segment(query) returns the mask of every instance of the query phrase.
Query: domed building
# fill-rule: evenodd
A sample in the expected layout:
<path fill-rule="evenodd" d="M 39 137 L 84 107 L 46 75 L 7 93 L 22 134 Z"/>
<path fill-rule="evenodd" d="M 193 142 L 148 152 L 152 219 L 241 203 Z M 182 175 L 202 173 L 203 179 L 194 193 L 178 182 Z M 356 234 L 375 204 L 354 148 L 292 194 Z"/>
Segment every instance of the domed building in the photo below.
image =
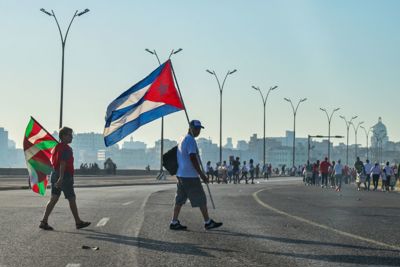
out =
<path fill-rule="evenodd" d="M 383 118 L 379 117 L 378 121 L 379 122 L 372 127 L 372 132 L 373 134 L 371 138 L 371 146 L 373 147 L 384 146 L 388 143 L 389 139 L 387 133 L 387 127 L 382 123 L 382 119 Z"/>

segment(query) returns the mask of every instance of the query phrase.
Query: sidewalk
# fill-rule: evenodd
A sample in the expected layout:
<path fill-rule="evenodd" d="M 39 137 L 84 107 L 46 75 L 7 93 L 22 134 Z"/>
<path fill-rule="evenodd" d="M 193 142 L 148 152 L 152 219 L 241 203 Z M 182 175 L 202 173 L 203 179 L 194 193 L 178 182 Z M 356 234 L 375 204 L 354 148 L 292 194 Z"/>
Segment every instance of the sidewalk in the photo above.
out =
<path fill-rule="evenodd" d="M 173 176 L 169 176 L 164 180 L 156 180 L 156 177 L 152 176 L 135 176 L 131 177 L 127 176 L 76 176 L 74 182 L 74 188 L 96 187 L 117 186 L 147 185 L 172 184 L 176 184 L 176 178 Z M 28 177 L 0 177 L 0 191 L 7 190 L 29 189 L 28 181 Z"/>

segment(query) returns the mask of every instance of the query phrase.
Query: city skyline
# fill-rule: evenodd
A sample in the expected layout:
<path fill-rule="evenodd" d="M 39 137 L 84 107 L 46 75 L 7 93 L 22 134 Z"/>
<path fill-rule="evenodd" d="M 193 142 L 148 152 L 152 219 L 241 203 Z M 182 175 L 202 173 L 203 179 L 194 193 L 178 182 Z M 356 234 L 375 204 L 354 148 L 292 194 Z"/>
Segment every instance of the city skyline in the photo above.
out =
<path fill-rule="evenodd" d="M 39 11 L 40 8 L 55 9 L 63 32 L 75 10 L 89 8 L 91 12 L 75 21 L 71 28 L 66 46 L 64 123 L 78 132 L 103 132 L 105 108 L 117 96 L 156 68 L 158 64 L 144 49 L 157 49 L 163 62 L 174 47 L 184 49 L 172 59 L 190 118 L 200 119 L 206 127 L 201 136 L 217 141 L 219 134 L 219 92 L 215 82 L 205 70 L 211 67 L 221 76 L 228 68 L 238 70 L 227 82 L 224 91 L 223 140 L 230 136 L 235 140 L 244 140 L 254 133 L 262 137 L 262 104 L 252 85 L 259 86 L 263 91 L 276 84 L 280 87 L 271 94 L 267 104 L 266 137 L 279 136 L 293 125 L 291 110 L 283 98 L 288 97 L 296 101 L 307 96 L 308 100 L 299 110 L 296 132 L 298 136 L 328 134 L 327 118 L 318 108 L 325 108 L 329 111 L 337 107 L 342 108 L 332 120 L 332 135 L 346 135 L 346 127 L 339 114 L 350 118 L 358 114 L 357 122 L 363 121 L 366 128 L 373 126 L 381 116 L 393 140 L 400 140 L 400 125 L 396 123 L 396 92 L 400 79 L 397 74 L 400 69 L 400 38 L 396 33 L 400 20 L 395 11 L 400 7 L 400 3 L 393 1 L 379 3 L 372 1 L 336 1 L 331 3 L 319 1 L 264 1 L 249 3 L 242 1 L 213 3 L 210 10 L 211 2 L 197 3 L 163 3 L 119 2 L 112 5 L 97 1 L 58 3 L 47 1 L 26 2 L 22 5 L 10 1 L 0 3 L 0 28 L 4 35 L 0 47 L 3 62 L 0 66 L 1 88 L 0 112 L 7 115 L 1 118 L 0 125 L 9 131 L 10 139 L 15 140 L 18 148 L 22 146 L 22 137 L 30 115 L 34 116 L 50 133 L 58 128 L 59 113 L 59 86 L 61 66 L 61 48 L 55 22 Z M 187 131 L 185 116 L 182 111 L 165 118 L 165 139 L 176 140 Z M 142 141 L 150 144 L 159 139 L 159 120 L 142 127 L 132 135 L 135 141 Z M 366 141 L 364 135 L 358 132 L 358 142 L 365 147 Z M 354 132 L 350 130 L 350 141 L 354 142 Z"/>

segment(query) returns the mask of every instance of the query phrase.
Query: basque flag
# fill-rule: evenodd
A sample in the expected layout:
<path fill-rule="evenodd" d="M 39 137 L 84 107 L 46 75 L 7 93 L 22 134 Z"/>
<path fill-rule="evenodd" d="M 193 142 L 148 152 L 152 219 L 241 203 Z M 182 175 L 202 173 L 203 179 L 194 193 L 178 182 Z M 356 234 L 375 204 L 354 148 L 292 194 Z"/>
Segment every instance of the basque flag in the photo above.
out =
<path fill-rule="evenodd" d="M 110 146 L 116 143 L 143 125 L 174 112 L 183 110 L 184 106 L 176 89 L 172 75 L 171 61 L 167 60 L 149 75 L 126 91 L 113 101 L 108 107 L 106 113 L 104 135 L 105 145 Z"/>

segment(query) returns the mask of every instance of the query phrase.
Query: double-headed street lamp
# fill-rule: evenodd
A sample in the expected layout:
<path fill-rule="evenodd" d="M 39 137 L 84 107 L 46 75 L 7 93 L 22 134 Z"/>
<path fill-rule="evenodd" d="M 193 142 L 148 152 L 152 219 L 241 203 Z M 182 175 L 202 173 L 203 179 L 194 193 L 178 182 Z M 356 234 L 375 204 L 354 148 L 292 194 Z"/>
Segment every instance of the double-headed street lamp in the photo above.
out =
<path fill-rule="evenodd" d="M 326 109 L 322 108 L 319 109 L 322 111 L 324 111 L 327 117 L 328 121 L 328 160 L 330 160 L 330 140 L 331 124 L 332 118 L 335 112 L 339 111 L 341 109 L 339 108 L 334 109 L 331 113 L 331 115 L 329 115 Z"/>
<path fill-rule="evenodd" d="M 278 86 L 270 87 L 265 97 L 264 96 L 262 93 L 260 88 L 255 86 L 252 86 L 252 88 L 258 91 L 259 91 L 260 94 L 262 99 L 264 111 L 263 128 L 263 167 L 265 166 L 266 160 L 265 162 L 266 144 L 265 134 L 266 124 L 266 103 L 268 99 L 270 92 L 278 88 Z"/>
<path fill-rule="evenodd" d="M 341 118 L 345 121 L 346 125 L 347 133 L 347 137 L 346 154 L 346 164 L 347 166 L 349 164 L 348 160 L 349 144 L 349 133 L 350 125 L 351 125 L 353 120 L 357 118 L 359 116 L 353 116 L 348 122 L 345 117 L 346 116 L 340 116 L 340 118 Z"/>
<path fill-rule="evenodd" d="M 222 86 L 219 80 L 217 75 L 214 70 L 212 71 L 208 69 L 205 71 L 207 72 L 215 77 L 217 82 L 220 94 L 220 131 L 219 150 L 219 163 L 222 164 L 222 96 L 225 83 L 226 80 L 228 76 L 236 72 L 237 71 L 236 69 L 227 72 L 224 79 L 222 83 Z"/>
<path fill-rule="evenodd" d="M 43 8 L 41 8 L 40 11 L 49 16 L 55 17 L 54 18 L 56 23 L 60 34 L 62 46 L 62 60 L 61 81 L 61 90 L 60 111 L 60 115 L 59 128 L 62 128 L 63 107 L 63 97 L 64 77 L 64 54 L 67 37 L 71 26 L 73 21 L 74 21 L 75 17 L 84 15 L 85 13 L 89 12 L 89 9 L 86 9 L 80 12 L 76 10 L 70 22 L 65 35 L 64 37 L 55 14 L 53 10 L 51 10 L 51 13 L 47 11 Z"/>
<path fill-rule="evenodd" d="M 357 136 L 359 127 L 365 122 L 363 121 L 362 121 L 358 123 L 356 127 L 354 123 L 351 123 L 353 127 L 355 134 L 355 158 L 359 157 L 358 156 L 358 149 Z"/>
<path fill-rule="evenodd" d="M 161 117 L 161 141 L 160 147 L 161 145 L 160 166 L 160 172 L 157 178 L 157 179 L 161 180 L 165 178 L 165 175 L 163 170 L 163 166 L 164 138 L 164 117 Z M 145 51 L 155 56 L 159 64 L 160 66 L 161 64 L 161 62 L 155 49 L 151 50 L 147 48 L 146 47 Z M 172 49 L 170 54 L 168 58 L 169 60 L 171 57 L 171 56 L 180 52 L 184 49 L 180 48 L 176 50 Z"/>
<path fill-rule="evenodd" d="M 284 100 L 290 103 L 292 108 L 294 118 L 293 135 L 293 147 L 292 164 L 293 168 L 295 165 L 295 147 L 296 129 L 296 117 L 298 108 L 301 103 L 306 101 L 307 99 L 308 98 L 304 98 L 300 100 L 299 101 L 296 107 L 296 109 L 294 106 L 290 98 L 284 98 Z"/>
<path fill-rule="evenodd" d="M 369 134 L 372 132 L 373 128 L 374 127 L 370 127 L 369 130 L 365 130 L 367 129 L 363 126 L 360 126 L 360 128 L 362 128 L 365 133 L 366 137 L 367 153 L 367 159 L 369 159 Z"/>

